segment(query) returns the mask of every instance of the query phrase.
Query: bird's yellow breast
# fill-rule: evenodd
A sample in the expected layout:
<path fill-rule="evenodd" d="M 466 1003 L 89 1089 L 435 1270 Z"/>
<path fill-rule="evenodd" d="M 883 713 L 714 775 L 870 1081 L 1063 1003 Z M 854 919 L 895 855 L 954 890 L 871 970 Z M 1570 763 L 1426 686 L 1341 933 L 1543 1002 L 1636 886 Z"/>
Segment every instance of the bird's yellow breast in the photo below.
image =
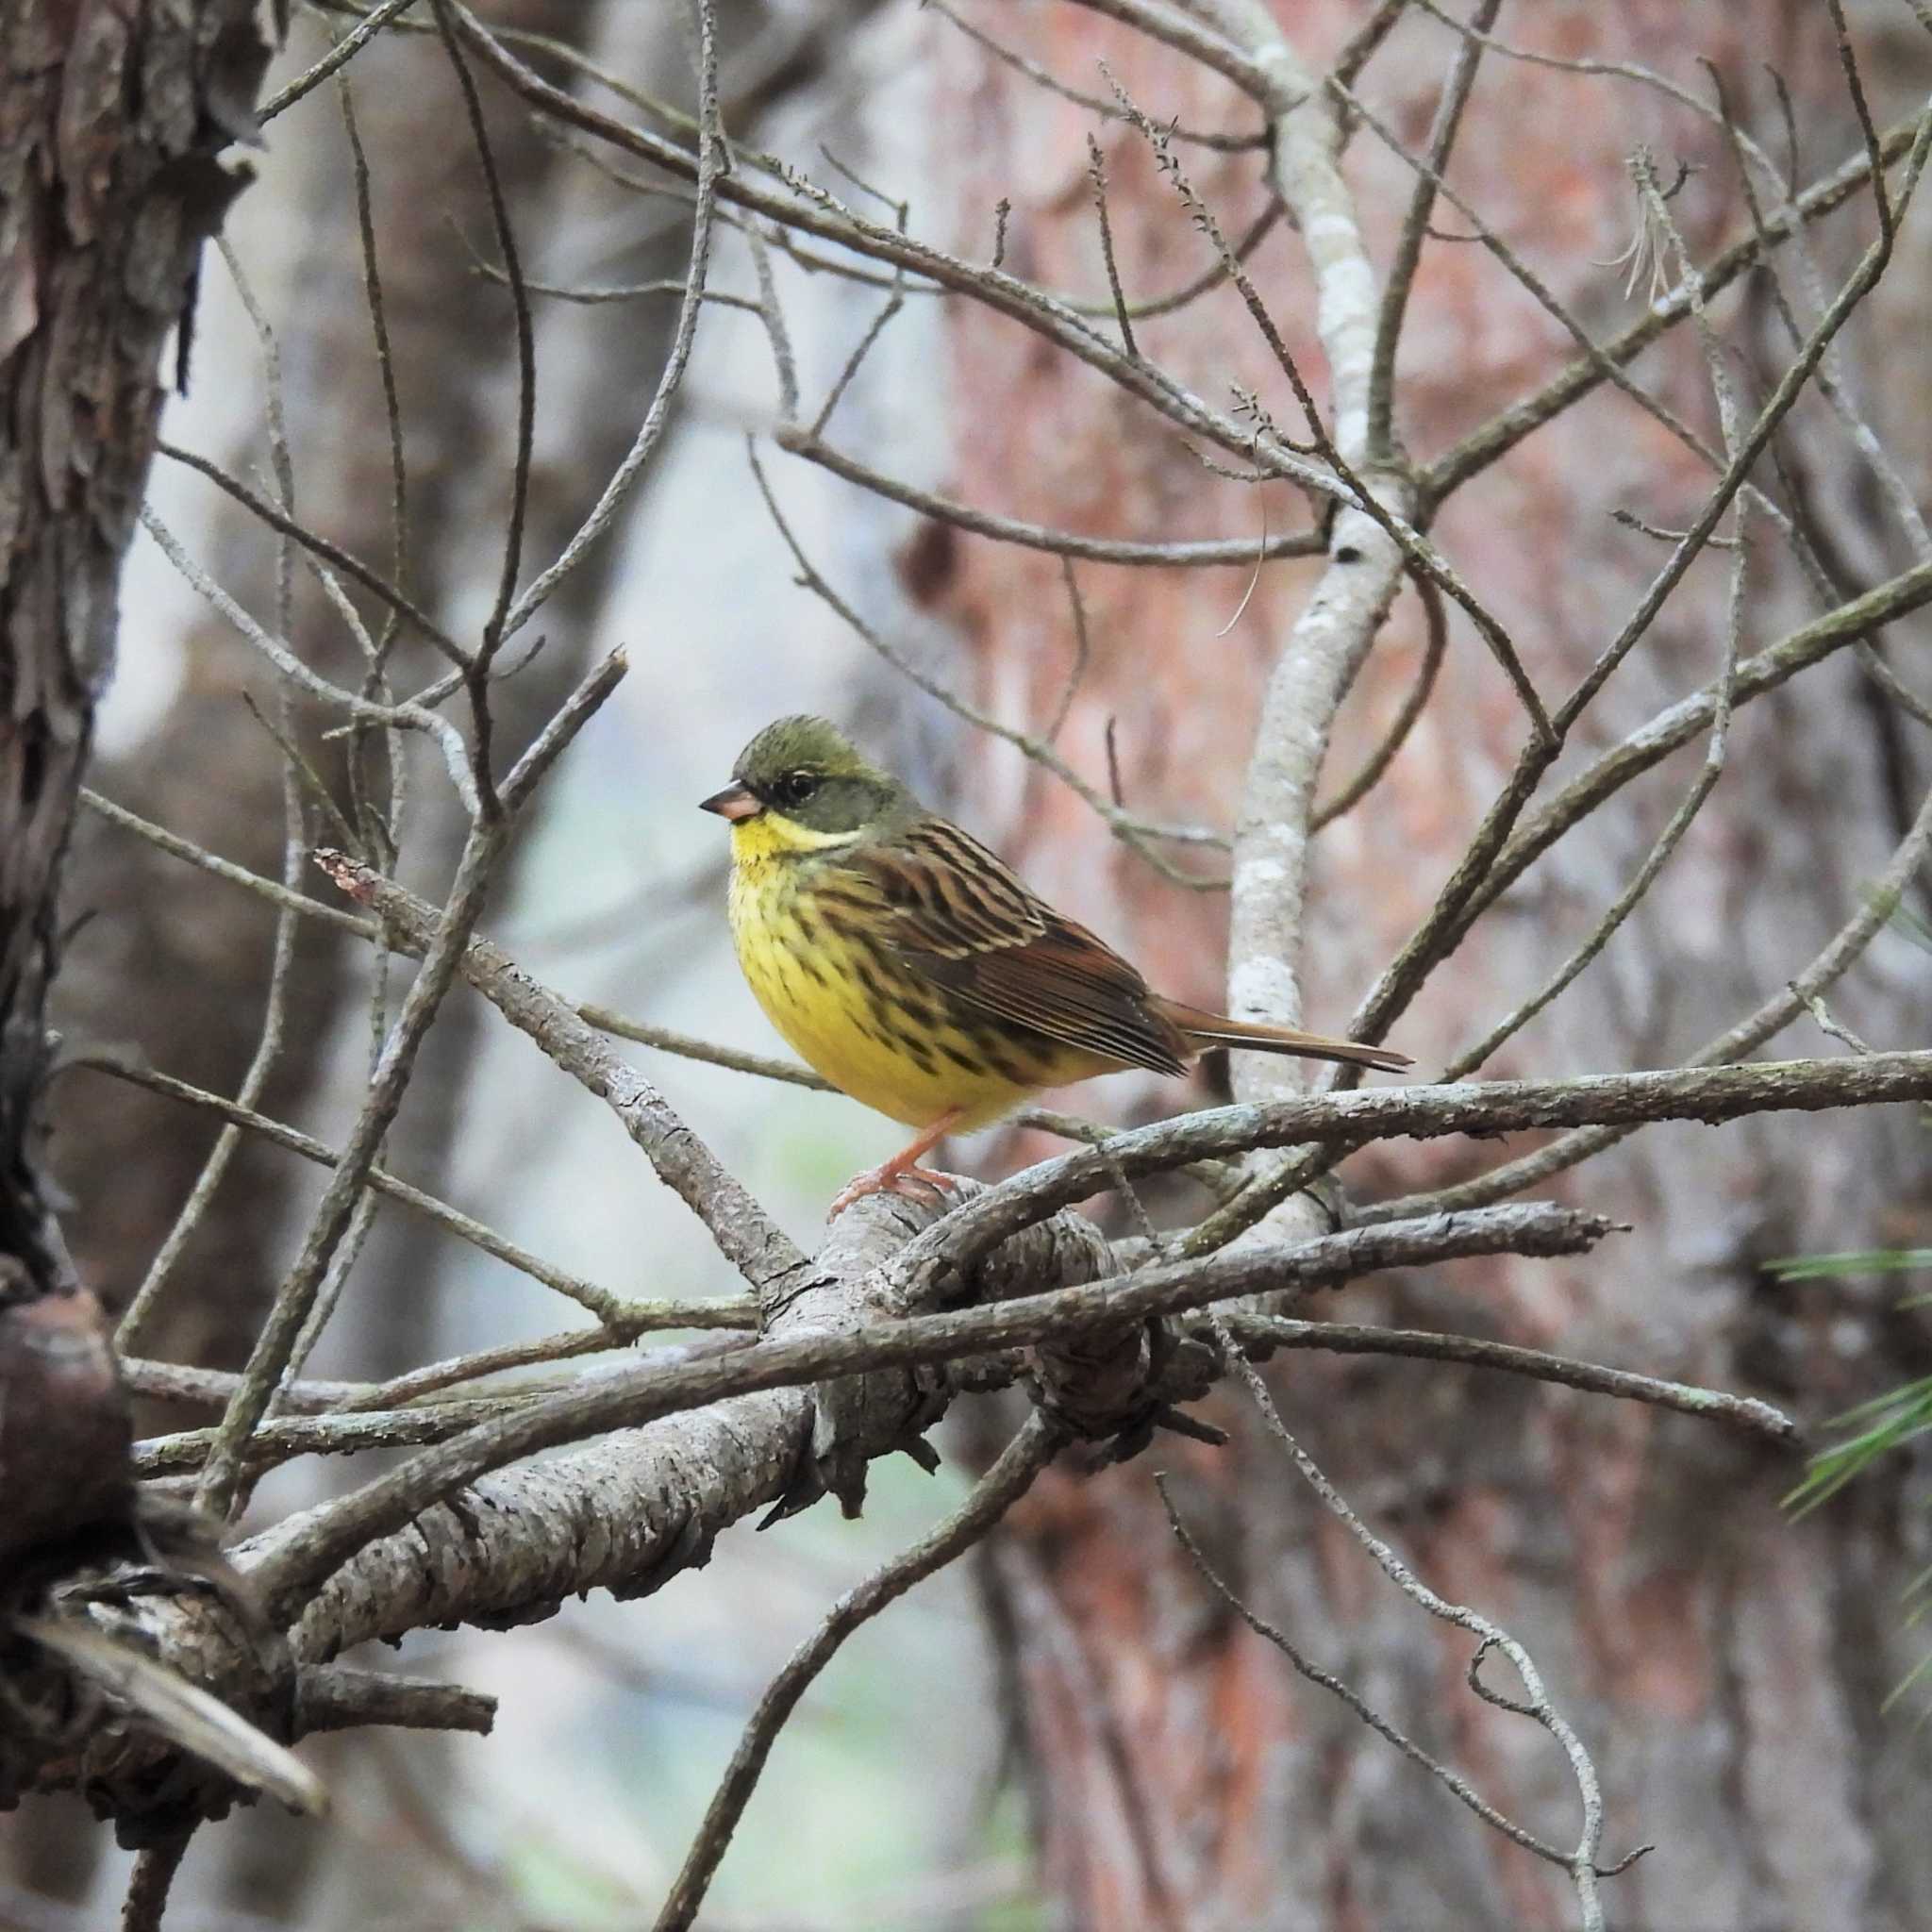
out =
<path fill-rule="evenodd" d="M 1041 1041 L 1032 1047 L 990 1024 L 964 1024 L 940 989 L 913 977 L 873 941 L 837 886 L 838 850 L 854 842 L 852 835 L 819 834 L 768 812 L 734 824 L 728 913 L 740 967 L 763 1010 L 791 1047 L 836 1088 L 877 1111 L 922 1128 L 957 1110 L 964 1129 L 993 1122 L 1040 1088 L 1095 1070 L 1087 1055 L 1062 1071 L 1059 1053 Z"/>

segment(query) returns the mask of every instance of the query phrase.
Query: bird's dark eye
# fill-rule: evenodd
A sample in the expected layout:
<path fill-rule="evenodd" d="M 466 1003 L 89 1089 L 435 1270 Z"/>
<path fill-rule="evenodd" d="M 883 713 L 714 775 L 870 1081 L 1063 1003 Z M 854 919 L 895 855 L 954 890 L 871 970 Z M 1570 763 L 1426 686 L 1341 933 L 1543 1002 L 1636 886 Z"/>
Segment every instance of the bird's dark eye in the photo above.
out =
<path fill-rule="evenodd" d="M 817 774 L 805 771 L 797 771 L 781 775 L 773 786 L 774 802 L 782 808 L 793 808 L 808 802 L 819 790 L 821 780 Z"/>

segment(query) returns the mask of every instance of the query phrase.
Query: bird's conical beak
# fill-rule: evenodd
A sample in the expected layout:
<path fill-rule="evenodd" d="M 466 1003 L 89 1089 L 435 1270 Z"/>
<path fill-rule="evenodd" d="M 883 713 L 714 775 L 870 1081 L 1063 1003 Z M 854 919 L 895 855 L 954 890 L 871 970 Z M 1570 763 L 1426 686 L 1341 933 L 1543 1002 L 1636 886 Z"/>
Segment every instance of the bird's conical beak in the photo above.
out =
<path fill-rule="evenodd" d="M 764 808 L 761 801 L 744 785 L 735 782 L 702 801 L 700 808 L 716 814 L 733 823 L 758 816 Z"/>

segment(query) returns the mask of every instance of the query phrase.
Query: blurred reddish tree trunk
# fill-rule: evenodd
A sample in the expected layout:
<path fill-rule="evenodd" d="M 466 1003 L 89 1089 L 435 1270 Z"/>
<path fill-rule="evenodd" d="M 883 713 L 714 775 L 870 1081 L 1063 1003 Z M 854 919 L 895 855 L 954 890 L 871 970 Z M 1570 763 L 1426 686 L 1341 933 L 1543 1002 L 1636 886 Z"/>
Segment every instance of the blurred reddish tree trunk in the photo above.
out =
<path fill-rule="evenodd" d="M 1794 1527 L 1777 1503 L 1796 1471 L 1693 1421 L 1461 1370 L 1299 1355 L 1272 1372 L 1291 1427 L 1438 1586 L 1510 1622 L 1600 1757 L 1613 1858 L 1644 1838 L 1660 1846 L 1609 1894 L 1629 1924 L 1906 1925 L 1932 1922 L 1932 1855 L 1887 1792 L 1924 1788 L 1927 1734 L 1876 1709 L 1911 1660 L 1895 1592 L 1926 1558 L 1894 1474 Z M 1574 1842 L 1575 1800 L 1550 1740 L 1465 1689 L 1466 1639 L 1432 1625 L 1373 1574 L 1230 1395 L 1217 1412 L 1238 1440 L 1218 1454 L 1176 1442 L 1104 1482 L 1042 1482 L 992 1566 L 1053 1897 L 1080 1928 L 1561 1924 L 1574 1912 L 1564 1876 L 1490 1832 L 1225 1613 L 1171 1540 L 1149 1478 L 1164 1461 L 1208 1552 L 1252 1604 L 1548 1840 Z M 1759 1272 L 1768 1256 L 1924 1237 L 1926 1171 L 1920 1130 L 1902 1115 L 1830 1126 L 1801 1121 L 1656 1131 L 1562 1181 L 1555 1191 L 1636 1225 L 1588 1263 L 1474 1263 L 1357 1287 L 1340 1314 L 1480 1332 L 1766 1393 L 1817 1418 L 1926 1365 L 1924 1332 L 1883 1284 L 1785 1291 Z M 1854 908 L 1927 778 L 1923 749 L 1878 723 L 1848 659 L 1740 716 L 1721 787 L 1650 900 L 1578 985 L 1486 1067 L 1493 1076 L 1641 1067 L 1687 1053 L 1779 988 Z M 1289 490 L 1225 486 L 1124 396 L 974 304 L 948 306 L 954 426 L 945 491 L 1003 513 L 1097 533 L 1174 540 L 1279 530 L 1306 513 Z M 1097 778 L 1112 720 L 1128 803 L 1158 819 L 1231 824 L 1264 677 L 1311 578 L 1302 566 L 1269 567 L 1239 621 L 1244 571 L 1150 572 L 1076 564 L 1095 648 L 1059 745 Z M 1628 404 L 1600 392 L 1455 500 L 1435 534 L 1515 637 L 1544 692 L 1566 691 L 1622 621 L 1662 553 L 1607 518 L 1612 507 L 1681 525 L 1707 487 L 1697 461 Z M 1703 254 L 1748 225 L 1720 133 L 1641 89 L 1491 60 L 1480 75 L 1450 178 L 1596 329 L 1634 313 L 1611 267 L 1634 222 L 1624 153 L 1637 139 L 1697 167 L 1676 208 Z M 1424 912 L 1522 744 L 1524 715 L 1473 633 L 1457 629 L 1436 699 L 1379 791 L 1320 838 L 1305 970 L 1307 1024 L 1332 1029 Z M 935 151 L 958 157 L 953 246 L 984 255 L 997 201 L 1011 197 L 1008 265 L 1088 298 L 1106 291 L 1087 172 L 1090 116 L 932 23 L 931 57 L 974 80 L 933 91 Z M 1127 947 L 1162 989 L 1207 1003 L 1223 993 L 1224 898 L 1164 884 L 1039 770 L 966 733 L 955 807 L 1055 899 Z M 1564 958 L 1629 875 L 1696 767 L 1690 750 L 1569 840 L 1503 900 L 1396 1030 L 1425 1071 L 1479 1034 Z M 1706 10 L 1625 3 L 1512 25 L 1547 52 L 1640 58 L 1690 85 L 1707 54 L 1758 126 L 1776 125 L 1766 58 L 1793 90 L 1808 179 L 1857 146 L 1824 12 L 1779 0 Z M 1398 370 L 1398 431 L 1426 458 L 1563 364 L 1570 343 L 1479 246 L 1427 247 Z M 967 641 L 978 697 L 1014 724 L 1049 719 L 1069 671 L 1072 629 L 1057 558 L 927 527 L 905 553 L 905 587 Z M 987 21 L 1074 87 L 1093 87 L 1100 57 L 1156 120 L 1245 129 L 1255 117 L 1223 84 L 1076 7 Z M 1208 259 L 1141 139 L 1115 124 L 1100 131 L 1129 293 L 1174 289 Z M 1717 672 L 1724 574 L 1699 570 L 1607 695 L 1591 749 Z M 1138 325 L 1150 354 L 1219 405 L 1234 380 L 1257 386 L 1292 434 L 1295 409 L 1233 294 Z M 1330 792 L 1354 771 L 1416 675 L 1423 625 L 1405 596 L 1349 699 L 1327 765 Z M 1410 144 L 1424 142 L 1453 37 L 1411 15 L 1360 84 Z M 1924 972 L 1881 942 L 1835 1002 L 1880 1043 L 1919 1036 Z M 1855 340 L 1868 394 L 1892 390 L 1888 344 L 1923 339 L 1924 259 L 1902 259 Z M 1309 275 L 1297 237 L 1277 228 L 1254 258 L 1256 279 L 1307 372 L 1320 372 Z M 1496 1149 L 1445 1141 L 1345 1171 L 1363 1198 L 1428 1187 L 1494 1164 Z M 1362 129 L 1346 160 L 1377 260 L 1386 262 L 1412 176 Z M 1258 211 L 1256 159 L 1175 146 L 1230 236 Z M 1765 642 L 1807 612 L 1802 583 L 1760 525 L 1748 642 Z M 1696 343 L 1684 329 L 1637 371 L 1709 432 L 1713 414 Z M 1810 479 L 1874 575 L 1905 559 L 1846 474 Z M 1327 0 L 1276 10 L 1318 67 L 1368 9 Z M 1890 38 L 1867 59 L 1884 108 L 1923 90 L 1924 53 Z M 1766 368 L 1790 354 L 1765 321 Z"/>

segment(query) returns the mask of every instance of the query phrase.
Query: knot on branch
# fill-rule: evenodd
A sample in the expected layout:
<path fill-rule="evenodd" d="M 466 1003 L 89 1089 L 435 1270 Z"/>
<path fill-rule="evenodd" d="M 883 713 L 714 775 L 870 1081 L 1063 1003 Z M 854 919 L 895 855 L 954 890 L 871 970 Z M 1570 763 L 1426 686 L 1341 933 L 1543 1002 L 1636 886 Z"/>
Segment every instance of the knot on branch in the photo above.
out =
<path fill-rule="evenodd" d="M 294 1670 L 287 1642 L 222 1549 L 222 1524 L 180 1496 L 142 1490 L 126 1512 L 13 1566 L 0 1593 L 0 1810 L 28 1790 L 73 1788 L 100 1818 L 113 1820 L 121 1846 L 136 1850 L 170 1842 L 193 1823 L 224 1817 L 234 1802 L 266 1790 L 299 1810 L 315 1812 L 326 1804 L 319 1783 L 282 1746 L 299 1732 Z"/>
<path fill-rule="evenodd" d="M 115 1567 L 67 1587 L 48 1615 L 10 1619 L 0 1650 L 4 1703 L 0 1707 L 0 1805 L 12 1805 L 24 1790 L 65 1787 L 78 1791 L 98 1820 L 112 1821 L 118 1844 L 132 1851 L 169 1841 L 195 1822 L 223 1819 L 236 1801 L 253 1802 L 252 1782 L 274 1790 L 269 1778 L 239 1782 L 215 1730 L 225 1722 L 236 1739 L 256 1738 L 269 1752 L 293 1733 L 292 1673 L 284 1646 L 223 1591 L 167 1569 Z M 221 1658 L 218 1690 L 192 1684 L 180 1675 L 181 1657 L 167 1661 L 153 1620 L 185 1587 L 200 1587 L 209 1658 Z"/>
<path fill-rule="evenodd" d="M 1138 1454 L 1162 1427 L 1218 1443 L 1223 1433 L 1180 1413 L 1176 1405 L 1205 1393 L 1213 1374 L 1213 1352 L 1183 1338 L 1171 1324 L 1130 1312 L 1118 1320 L 1088 1320 L 1047 1343 L 933 1365 L 876 1370 L 821 1382 L 813 1391 L 810 1433 L 791 1486 L 764 1521 L 774 1523 L 831 1493 L 849 1517 L 861 1512 L 870 1460 L 893 1452 L 907 1453 L 931 1471 L 939 1460 L 924 1438 L 958 1395 L 1023 1382 L 1044 1418 L 1065 1438 L 1099 1446 L 1088 1466 L 1102 1466 Z M 943 1204 L 881 1194 L 864 1197 L 840 1216 L 805 1281 L 792 1291 L 767 1333 L 792 1338 L 810 1333 L 858 1333 L 872 1324 L 1091 1284 L 1122 1274 L 1122 1261 L 1096 1224 L 1069 1209 L 1024 1228 L 973 1263 L 919 1271 L 909 1291 L 904 1276 L 883 1265 L 950 1207 L 982 1192 L 979 1183 L 959 1179 Z"/>

